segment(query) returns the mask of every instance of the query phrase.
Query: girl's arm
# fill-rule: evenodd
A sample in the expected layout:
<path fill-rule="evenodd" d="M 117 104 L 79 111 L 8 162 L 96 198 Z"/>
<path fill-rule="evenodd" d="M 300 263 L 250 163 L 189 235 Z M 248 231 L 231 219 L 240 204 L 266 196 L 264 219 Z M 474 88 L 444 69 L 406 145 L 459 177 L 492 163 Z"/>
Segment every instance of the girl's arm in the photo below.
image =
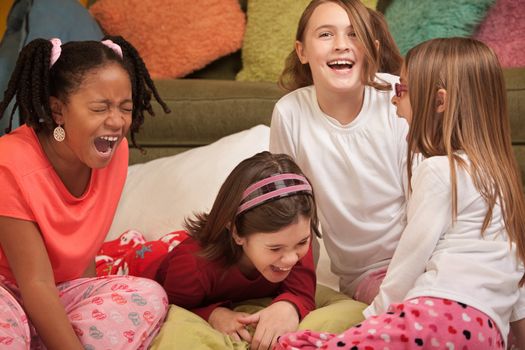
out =
<path fill-rule="evenodd" d="M 0 216 L 0 244 L 6 256 L 21 293 L 24 308 L 37 332 L 48 349 L 83 349 L 81 342 L 76 335 L 59 298 L 50 261 L 40 232 L 37 225 L 33 222 Z"/>
<path fill-rule="evenodd" d="M 407 225 L 402 234 L 390 264 L 385 278 L 381 285 L 379 293 L 371 304 L 363 313 L 367 317 L 386 312 L 390 304 L 403 301 L 407 294 L 414 286 L 416 279 L 425 271 L 427 263 L 433 253 L 440 238 L 452 222 L 450 184 L 445 184 L 430 165 L 429 159 L 420 164 L 413 178 L 413 191 L 407 205 Z"/>

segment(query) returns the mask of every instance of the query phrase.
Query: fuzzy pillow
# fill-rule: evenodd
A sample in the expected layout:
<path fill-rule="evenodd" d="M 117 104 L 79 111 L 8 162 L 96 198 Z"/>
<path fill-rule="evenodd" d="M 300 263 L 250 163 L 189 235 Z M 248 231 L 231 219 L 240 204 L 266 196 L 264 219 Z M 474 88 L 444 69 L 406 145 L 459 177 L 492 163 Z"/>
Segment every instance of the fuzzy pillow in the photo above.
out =
<path fill-rule="evenodd" d="M 285 59 L 294 48 L 295 36 L 299 19 L 310 0 L 249 0 L 247 12 L 248 21 L 242 51 L 242 58 L 243 68 L 238 74 L 235 80 L 248 81 L 265 81 L 276 82 L 284 66 Z"/>
<path fill-rule="evenodd" d="M 393 0 L 386 9 L 385 15 L 388 22 L 390 30 L 403 55 L 412 47 L 426 40 L 438 37 L 452 37 L 456 36 L 465 37 L 471 37 L 478 25 L 485 17 L 489 9 L 496 0 L 465 0 L 461 1 L 453 0 L 425 1 L 401 0 Z"/>
<path fill-rule="evenodd" d="M 153 78 L 172 78 L 181 77 L 201 68 L 220 57 L 224 56 L 240 49 L 245 28 L 245 16 L 237 0 L 99 0 L 89 9 L 106 33 L 112 35 L 121 35 L 135 46 L 144 60 Z"/>
<path fill-rule="evenodd" d="M 474 37 L 479 40 L 483 41 L 493 49 L 497 55 L 503 67 L 525 67 L 525 41 L 522 36 L 525 32 L 525 5 L 522 0 L 497 0 L 495 5 L 491 8 L 487 16 L 480 26 Z"/>

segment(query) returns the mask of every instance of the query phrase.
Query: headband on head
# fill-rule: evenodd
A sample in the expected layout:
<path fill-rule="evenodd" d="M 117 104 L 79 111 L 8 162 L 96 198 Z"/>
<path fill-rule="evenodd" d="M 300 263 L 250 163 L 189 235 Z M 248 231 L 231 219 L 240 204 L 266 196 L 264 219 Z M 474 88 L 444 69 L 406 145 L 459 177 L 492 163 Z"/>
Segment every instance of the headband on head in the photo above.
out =
<path fill-rule="evenodd" d="M 61 47 L 62 43 L 60 39 L 56 38 L 49 39 L 52 44 L 51 54 L 50 61 L 50 68 L 54 65 L 60 56 L 61 54 Z M 102 44 L 108 47 L 114 51 L 121 58 L 123 58 L 123 55 L 121 47 L 119 45 L 108 39 L 106 40 L 101 41 Z"/>
<path fill-rule="evenodd" d="M 113 50 L 122 60 L 123 56 L 122 50 L 120 46 L 109 39 L 108 39 L 101 41 L 101 43 Z"/>
<path fill-rule="evenodd" d="M 306 193 L 312 195 L 312 188 L 307 179 L 303 176 L 291 173 L 287 173 L 283 174 L 276 174 L 261 180 L 249 186 L 243 193 L 240 207 L 238 209 L 236 214 L 239 215 L 239 214 L 271 200 L 301 193 Z"/>

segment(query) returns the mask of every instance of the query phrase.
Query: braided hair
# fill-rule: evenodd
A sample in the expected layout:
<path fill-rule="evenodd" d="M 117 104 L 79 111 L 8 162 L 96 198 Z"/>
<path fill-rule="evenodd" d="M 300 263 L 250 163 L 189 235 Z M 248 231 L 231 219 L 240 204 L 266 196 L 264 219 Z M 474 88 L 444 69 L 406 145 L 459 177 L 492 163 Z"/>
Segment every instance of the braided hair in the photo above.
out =
<path fill-rule="evenodd" d="M 78 89 L 87 72 L 101 67 L 109 63 L 116 63 L 128 72 L 131 81 L 133 109 L 130 130 L 131 141 L 134 146 L 140 148 L 136 143 L 134 135 L 143 123 L 145 110 L 153 117 L 154 113 L 151 103 L 152 94 L 167 114 L 171 111 L 160 97 L 143 61 L 136 49 L 121 36 L 107 36 L 103 39 L 109 39 L 122 48 L 123 58 L 110 48 L 98 41 L 76 41 L 63 44 L 60 56 L 50 69 L 50 63 L 52 44 L 48 39 L 35 39 L 25 46 L 20 53 L 0 106 L 0 118 L 2 118 L 10 102 L 14 99 L 15 103 L 9 118 L 9 125 L 5 133 L 12 131 L 12 123 L 15 110 L 19 108 L 21 124 L 25 123 L 37 131 L 51 132 L 57 126 L 53 119 L 49 102 L 51 95 L 67 101 L 69 95 Z"/>

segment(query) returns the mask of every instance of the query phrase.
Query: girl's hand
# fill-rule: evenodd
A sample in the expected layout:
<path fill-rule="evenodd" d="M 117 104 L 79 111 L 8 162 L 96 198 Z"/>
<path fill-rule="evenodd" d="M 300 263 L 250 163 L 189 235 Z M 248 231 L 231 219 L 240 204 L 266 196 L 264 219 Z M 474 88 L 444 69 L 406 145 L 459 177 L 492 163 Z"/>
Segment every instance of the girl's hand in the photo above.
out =
<path fill-rule="evenodd" d="M 208 322 L 212 327 L 220 332 L 229 336 L 235 341 L 239 341 L 243 340 L 249 343 L 251 340 L 251 336 L 247 329 L 245 328 L 245 324 L 241 323 L 239 320 L 244 317 L 250 316 L 250 314 L 241 312 L 236 312 L 224 307 L 217 307 L 209 316 Z"/>
<path fill-rule="evenodd" d="M 296 331 L 299 324 L 299 316 L 294 305 L 286 301 L 279 301 L 252 315 L 240 318 L 239 321 L 245 325 L 256 324 L 255 332 L 252 338 L 251 345 L 251 350 L 263 350 L 272 349 L 277 341 L 278 337 L 286 333 Z"/>

